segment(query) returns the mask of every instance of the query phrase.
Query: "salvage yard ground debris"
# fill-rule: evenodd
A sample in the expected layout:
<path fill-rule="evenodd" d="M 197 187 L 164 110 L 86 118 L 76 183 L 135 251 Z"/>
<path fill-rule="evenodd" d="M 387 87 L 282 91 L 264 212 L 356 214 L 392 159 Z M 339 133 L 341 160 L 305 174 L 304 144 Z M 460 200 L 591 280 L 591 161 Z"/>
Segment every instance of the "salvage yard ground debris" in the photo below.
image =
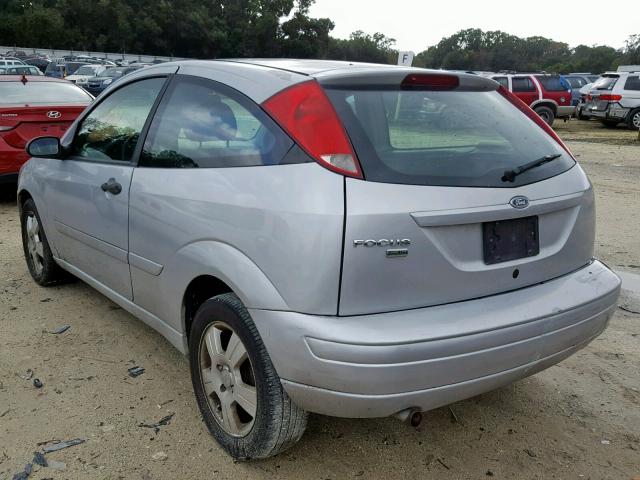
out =
<path fill-rule="evenodd" d="M 35 285 L 28 275 L 23 257 L 15 199 L 0 200 L 0 459 L 0 479 L 10 479 L 30 462 L 34 471 L 28 479 L 162 479 L 185 478 L 254 479 L 447 479 L 606 479 L 619 480 L 640 479 L 640 315 L 619 308 L 606 332 L 585 349 L 554 367 L 510 386 L 425 413 L 420 427 L 411 428 L 393 418 L 358 420 L 311 416 L 307 433 L 298 445 L 276 458 L 250 463 L 237 463 L 222 452 L 202 423 L 191 388 L 187 361 L 158 334 L 80 281 L 46 290 Z M 621 128 L 612 131 L 595 122 L 557 121 L 555 126 L 594 182 L 598 204 L 596 254 L 613 269 L 640 274 L 640 144 L 634 143 L 637 133 Z M 46 454 L 46 459 L 67 464 L 63 473 L 33 463 L 34 452 L 54 443 L 51 439 L 86 439 L 84 443 Z M 621 306 L 638 311 L 640 300 L 623 291 Z M 137 363 L 145 365 L 146 373 L 134 379 L 122 373 Z M 159 423 L 174 413 L 156 436 L 154 427 L 140 428 L 141 420 Z M 35 389 L 30 381 L 35 374 L 45 383 L 42 389 Z M 62 335 L 48 333 L 67 323 L 72 327 Z M 28 368 L 32 371 L 29 381 L 23 379 Z"/>

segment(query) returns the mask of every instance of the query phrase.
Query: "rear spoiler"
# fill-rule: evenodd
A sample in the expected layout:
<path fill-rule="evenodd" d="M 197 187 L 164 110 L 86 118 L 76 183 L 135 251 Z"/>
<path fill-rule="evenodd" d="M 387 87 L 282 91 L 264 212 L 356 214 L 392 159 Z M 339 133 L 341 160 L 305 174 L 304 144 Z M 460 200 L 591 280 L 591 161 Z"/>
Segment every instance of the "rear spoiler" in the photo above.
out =
<path fill-rule="evenodd" d="M 405 89 L 473 91 L 484 92 L 497 90 L 499 85 L 496 81 L 478 75 L 447 71 L 397 67 L 359 67 L 320 72 L 314 76 L 321 85 L 327 89 L 382 90 L 392 90 Z M 424 81 L 411 82 L 413 78 L 424 79 Z"/>

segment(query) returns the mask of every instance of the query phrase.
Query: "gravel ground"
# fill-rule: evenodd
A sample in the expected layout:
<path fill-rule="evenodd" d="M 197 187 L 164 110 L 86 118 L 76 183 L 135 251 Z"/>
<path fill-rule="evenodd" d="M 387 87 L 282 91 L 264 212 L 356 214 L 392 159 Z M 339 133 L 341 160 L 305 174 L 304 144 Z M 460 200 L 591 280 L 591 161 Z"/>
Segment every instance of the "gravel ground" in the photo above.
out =
<path fill-rule="evenodd" d="M 640 298 L 627 291 L 609 329 L 588 347 L 560 364 L 508 387 L 426 413 L 421 427 L 411 428 L 394 419 L 348 420 L 311 415 L 307 433 L 298 445 L 279 457 L 254 463 L 235 463 L 213 442 L 199 416 L 190 383 L 187 361 L 159 335 L 82 282 L 45 289 L 31 282 L 22 255 L 15 199 L 0 200 L 0 458 L 0 479 L 14 477 L 46 442 L 79 438 L 86 442 L 48 455 L 47 459 L 65 463 L 54 468 L 35 467 L 31 479 L 171 479 L 178 478 L 255 479 L 299 479 L 398 478 L 479 479 L 491 477 L 506 479 L 640 479 L 640 322 Z M 598 202 L 597 255 L 615 269 L 628 271 L 632 283 L 640 272 L 640 143 L 633 145 L 633 132 L 605 130 L 598 123 L 574 121 L 556 125 L 595 184 Z M 172 413 L 174 417 L 156 432 L 139 424 L 155 422 Z M 147 370 L 138 378 L 129 378 L 126 370 L 138 364 Z M 38 390 L 28 378 L 27 369 L 45 384 Z M 58 335 L 49 332 L 67 323 L 72 328 Z"/>

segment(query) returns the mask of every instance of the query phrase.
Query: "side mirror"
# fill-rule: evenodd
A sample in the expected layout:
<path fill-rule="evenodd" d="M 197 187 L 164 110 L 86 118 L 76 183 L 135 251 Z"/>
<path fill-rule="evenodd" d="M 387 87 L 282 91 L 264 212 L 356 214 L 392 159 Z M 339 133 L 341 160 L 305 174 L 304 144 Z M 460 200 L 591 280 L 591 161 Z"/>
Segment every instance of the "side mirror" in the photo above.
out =
<path fill-rule="evenodd" d="M 40 137 L 32 140 L 27 146 L 26 151 L 31 157 L 50 158 L 58 158 L 62 150 L 60 144 L 58 137 Z"/>

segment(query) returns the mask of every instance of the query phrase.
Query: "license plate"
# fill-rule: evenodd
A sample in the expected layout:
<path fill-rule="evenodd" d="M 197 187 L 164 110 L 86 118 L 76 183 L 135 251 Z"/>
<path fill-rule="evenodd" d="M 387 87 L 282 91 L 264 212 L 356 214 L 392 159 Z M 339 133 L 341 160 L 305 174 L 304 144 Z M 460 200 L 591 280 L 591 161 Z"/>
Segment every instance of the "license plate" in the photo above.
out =
<path fill-rule="evenodd" d="M 531 216 L 522 218 L 488 222 L 483 223 L 483 240 L 484 262 L 488 265 L 539 255 L 538 216 Z"/>

